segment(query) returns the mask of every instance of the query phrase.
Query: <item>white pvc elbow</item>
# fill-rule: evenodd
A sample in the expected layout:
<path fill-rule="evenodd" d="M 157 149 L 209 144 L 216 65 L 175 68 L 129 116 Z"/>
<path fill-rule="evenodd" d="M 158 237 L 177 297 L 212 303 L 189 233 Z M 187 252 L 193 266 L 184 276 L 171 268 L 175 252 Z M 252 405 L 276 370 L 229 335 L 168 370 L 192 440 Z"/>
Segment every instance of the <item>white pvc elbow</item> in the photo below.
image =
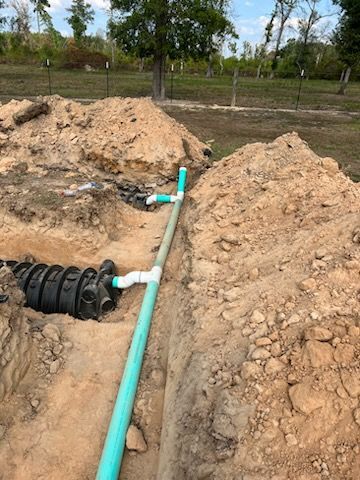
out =
<path fill-rule="evenodd" d="M 113 282 L 113 287 L 116 288 L 123 289 L 128 288 L 135 284 L 142 283 L 149 283 L 150 281 L 154 281 L 159 284 L 161 279 L 162 271 L 161 267 L 155 266 L 149 271 L 133 271 L 128 273 L 124 276 L 120 276 L 114 277 Z"/>

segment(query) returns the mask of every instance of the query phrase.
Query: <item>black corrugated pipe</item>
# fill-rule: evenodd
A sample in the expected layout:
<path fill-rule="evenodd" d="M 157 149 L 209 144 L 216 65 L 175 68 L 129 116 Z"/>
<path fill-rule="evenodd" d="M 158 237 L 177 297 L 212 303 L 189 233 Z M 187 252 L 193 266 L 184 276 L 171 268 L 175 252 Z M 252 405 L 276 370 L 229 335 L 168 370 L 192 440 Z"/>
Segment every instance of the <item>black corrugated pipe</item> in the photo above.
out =
<path fill-rule="evenodd" d="M 87 268 L 83 270 L 73 266 L 65 268 L 58 265 L 50 266 L 46 264 L 0 260 L 0 267 L 5 265 L 9 267 L 15 275 L 19 288 L 26 294 L 26 306 L 47 314 L 56 313 L 66 313 L 83 320 L 92 319 L 100 320 L 102 316 L 115 309 L 120 290 L 112 288 L 112 280 L 116 273 L 115 264 L 110 260 L 105 260 L 102 264 L 98 273 L 94 268 Z"/>

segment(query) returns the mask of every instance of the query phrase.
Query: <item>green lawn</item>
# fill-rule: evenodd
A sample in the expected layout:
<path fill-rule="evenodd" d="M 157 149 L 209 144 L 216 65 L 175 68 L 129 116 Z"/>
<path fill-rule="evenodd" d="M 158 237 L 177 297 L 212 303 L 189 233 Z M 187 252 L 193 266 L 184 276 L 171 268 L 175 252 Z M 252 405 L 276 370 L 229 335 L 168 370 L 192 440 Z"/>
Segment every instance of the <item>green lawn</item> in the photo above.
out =
<path fill-rule="evenodd" d="M 247 107 L 282 108 L 294 109 L 298 90 L 298 80 L 294 79 L 257 80 L 252 78 L 240 77 L 238 87 L 237 105 Z M 322 80 L 303 81 L 303 86 L 300 107 L 305 109 L 327 109 L 349 111 L 360 111 L 360 82 L 350 83 L 346 96 L 337 96 L 338 82 Z M 232 80 L 230 76 L 225 76 L 208 79 L 198 75 L 184 76 L 175 75 L 173 93 L 174 99 L 199 102 L 208 104 L 229 105 L 232 88 Z M 30 96 L 45 95 L 49 93 L 47 69 L 32 66 L 12 65 L 0 64 L 0 99 L 3 101 L 16 96 Z M 106 94 L 106 76 L 104 71 L 86 72 L 82 70 L 51 70 L 52 92 L 69 98 L 103 98 Z M 135 73 L 110 71 L 110 96 L 151 96 L 151 73 Z M 170 78 L 167 77 L 167 92 L 170 96 Z"/>

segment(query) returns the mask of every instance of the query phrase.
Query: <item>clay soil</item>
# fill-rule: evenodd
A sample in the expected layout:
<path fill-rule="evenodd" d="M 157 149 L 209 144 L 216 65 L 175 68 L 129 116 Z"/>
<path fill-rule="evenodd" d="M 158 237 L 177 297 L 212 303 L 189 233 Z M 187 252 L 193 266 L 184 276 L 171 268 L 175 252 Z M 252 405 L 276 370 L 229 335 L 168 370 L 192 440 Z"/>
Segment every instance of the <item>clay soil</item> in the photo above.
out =
<path fill-rule="evenodd" d="M 105 258 L 112 258 L 121 273 L 150 269 L 170 213 L 170 205 L 141 210 L 134 200 L 134 193 L 175 192 L 176 171 L 181 164 L 189 168 L 189 190 L 163 278 L 142 372 L 120 479 L 295 480 L 354 480 L 360 477 L 360 296 L 360 188 L 339 170 L 335 159 L 318 157 L 295 133 L 283 135 L 271 143 L 246 145 L 209 168 L 207 147 L 148 100 L 108 99 L 85 107 L 53 96 L 42 100 L 50 108 L 32 118 L 25 118 L 31 102 L 12 102 L 0 108 L 0 258 L 97 268 Z M 0 293 L 10 296 L 0 307 L 0 478 L 5 480 L 60 479 L 74 480 L 94 478 L 144 290 L 140 285 L 123 292 L 116 310 L 98 322 L 77 320 L 67 315 L 45 315 L 27 308 L 10 270 L 0 268 Z M 89 181 L 100 182 L 104 188 L 81 192 L 75 197 L 65 197 L 60 194 Z"/>

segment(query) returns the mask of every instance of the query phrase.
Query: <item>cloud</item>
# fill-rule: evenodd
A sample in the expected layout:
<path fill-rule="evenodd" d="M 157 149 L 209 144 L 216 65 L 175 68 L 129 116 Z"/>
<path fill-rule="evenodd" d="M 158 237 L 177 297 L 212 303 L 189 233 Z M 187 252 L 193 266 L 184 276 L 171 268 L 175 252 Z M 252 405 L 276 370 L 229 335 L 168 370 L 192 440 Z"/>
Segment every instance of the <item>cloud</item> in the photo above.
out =
<path fill-rule="evenodd" d="M 71 0 L 50 0 L 50 12 L 54 13 L 65 10 L 67 8 L 71 5 Z M 101 9 L 108 9 L 110 6 L 110 0 L 88 0 L 88 3 L 96 10 L 94 11 Z"/>
<path fill-rule="evenodd" d="M 251 2 L 247 0 L 246 2 L 245 0 L 245 6 L 250 7 L 254 6 L 254 3 Z"/>

